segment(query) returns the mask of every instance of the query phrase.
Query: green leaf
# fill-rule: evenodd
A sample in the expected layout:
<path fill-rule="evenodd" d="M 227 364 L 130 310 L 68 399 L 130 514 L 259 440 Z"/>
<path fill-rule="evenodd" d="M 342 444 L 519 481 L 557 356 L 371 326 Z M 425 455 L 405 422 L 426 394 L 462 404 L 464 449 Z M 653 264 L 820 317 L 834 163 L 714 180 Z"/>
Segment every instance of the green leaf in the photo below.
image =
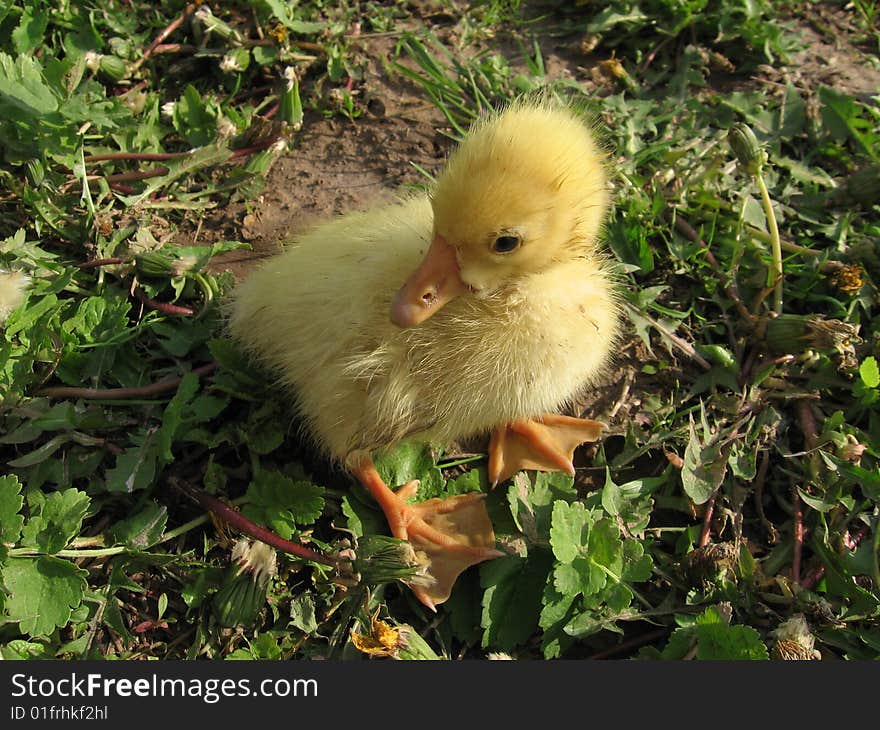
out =
<path fill-rule="evenodd" d="M 864 153 L 876 159 L 877 155 L 870 141 L 859 129 L 859 119 L 862 113 L 861 107 L 854 98 L 844 93 L 828 87 L 820 86 L 818 92 L 819 99 L 822 104 L 821 111 L 821 116 L 824 127 L 834 139 L 841 142 L 845 141 L 848 137 L 854 140 Z"/>
<path fill-rule="evenodd" d="M 295 14 L 297 9 L 295 4 L 278 0 L 259 0 L 260 4 L 266 5 L 270 10 L 276 19 L 278 20 L 290 30 L 295 33 L 306 34 L 320 32 L 328 25 L 322 22 L 309 22 L 298 19 Z"/>
<path fill-rule="evenodd" d="M 313 634 L 318 628 L 318 622 L 316 616 L 315 597 L 309 593 L 303 593 L 291 599 L 290 608 L 290 625 L 308 634 Z"/>
<path fill-rule="evenodd" d="M 599 569 L 592 565 L 590 561 L 585 558 L 576 558 L 570 562 L 557 564 L 553 573 L 553 585 L 557 592 L 565 596 L 576 597 L 584 592 L 590 594 L 599 590 L 604 584 L 605 576 Z"/>
<path fill-rule="evenodd" d="M 10 621 L 18 622 L 20 631 L 33 637 L 48 636 L 58 627 L 66 626 L 71 617 L 73 609 L 80 605 L 86 585 L 87 572 L 78 568 L 69 561 L 53 557 L 43 556 L 36 558 L 10 558 L 3 569 L 3 581 L 9 594 L 5 609 L 5 615 Z"/>
<path fill-rule="evenodd" d="M 246 493 L 247 502 L 242 511 L 248 518 L 273 530 L 286 539 L 290 539 L 298 525 L 309 525 L 320 516 L 324 505 L 323 488 L 304 480 L 297 480 L 273 470 L 260 470 L 251 482 Z"/>
<path fill-rule="evenodd" d="M 621 577 L 624 581 L 631 582 L 643 582 L 649 580 L 653 572 L 653 560 L 651 556 L 645 554 L 645 549 L 643 544 L 635 540 L 625 540 L 623 543 L 623 569 Z"/>
<path fill-rule="evenodd" d="M 199 376 L 192 372 L 188 372 L 182 377 L 176 393 L 166 407 L 162 419 L 162 426 L 159 432 L 157 447 L 163 460 L 167 462 L 173 461 L 173 454 L 171 448 L 176 439 L 178 430 L 184 421 L 184 410 L 192 400 L 199 389 Z"/>
<path fill-rule="evenodd" d="M 412 441 L 404 441 L 389 451 L 378 452 L 374 456 L 374 462 L 380 475 L 387 485 L 394 489 L 414 479 L 420 479 L 418 494 L 419 500 L 440 496 L 443 492 L 445 481 L 435 462 L 431 447 L 423 443 Z"/>
<path fill-rule="evenodd" d="M 564 627 L 576 598 L 574 594 L 562 594 L 555 590 L 552 581 L 548 581 L 542 598 L 543 604 L 539 620 L 539 627 L 543 630 L 542 643 L 542 650 L 546 659 L 559 657 L 572 642 L 572 637 L 564 632 Z"/>
<path fill-rule="evenodd" d="M 59 103 L 58 97 L 44 81 L 41 67 L 39 61 L 31 55 L 21 54 L 14 60 L 8 54 L 0 52 L 0 113 L 11 113 L 10 106 L 33 116 L 37 116 L 57 111 Z"/>
<path fill-rule="evenodd" d="M 547 550 L 533 550 L 527 558 L 513 557 L 500 558 L 482 564 L 480 572 L 482 585 L 485 590 L 483 595 L 481 624 L 483 631 L 482 646 L 504 651 L 509 651 L 526 642 L 537 628 L 541 609 L 541 600 L 548 574 L 552 565 L 552 557 Z"/>
<path fill-rule="evenodd" d="M 111 492 L 125 492 L 130 493 L 151 487 L 155 480 L 158 456 L 156 443 L 153 439 L 151 433 L 143 433 L 132 440 L 141 441 L 140 445 L 130 447 L 117 456 L 115 466 L 106 472 L 106 489 Z"/>
<path fill-rule="evenodd" d="M 20 639 L 15 639 L 0 647 L 0 657 L 5 660 L 17 661 L 26 660 L 50 660 L 55 658 L 55 654 L 51 647 L 41 643 L 34 642 L 30 642 Z"/>
<path fill-rule="evenodd" d="M 698 624 L 695 628 L 697 640 L 697 658 L 701 660 L 760 660 L 769 658 L 766 646 L 762 641 L 759 633 L 751 627 L 739 625 L 731 626 L 721 623 L 715 624 Z"/>
<path fill-rule="evenodd" d="M 136 549 L 146 549 L 154 545 L 162 538 L 167 522 L 167 507 L 151 502 L 138 513 L 113 525 L 108 532 L 113 538 L 116 543 L 121 543 Z"/>
<path fill-rule="evenodd" d="M 603 566 L 619 578 L 623 569 L 622 546 L 618 526 L 608 518 L 603 518 L 595 523 L 590 530 L 587 554 L 593 563 Z"/>
<path fill-rule="evenodd" d="M 695 504 L 703 504 L 709 499 L 722 483 L 727 467 L 726 460 L 718 447 L 713 445 L 703 445 L 696 433 L 692 420 L 690 426 L 690 438 L 685 451 L 683 468 L 681 474 L 683 487 L 685 492 Z"/>
<path fill-rule="evenodd" d="M 16 51 L 20 54 L 28 54 L 41 44 L 48 24 L 49 13 L 44 10 L 34 15 L 31 8 L 26 7 L 23 11 L 18 25 L 12 32 L 12 38 Z"/>
<path fill-rule="evenodd" d="M 194 86 L 188 84 L 180 98 L 174 106 L 173 119 L 174 127 L 186 140 L 192 146 L 197 147 L 206 145 L 214 139 L 216 133 L 217 115 L 216 108 L 203 100 Z"/>
<path fill-rule="evenodd" d="M 568 502 L 573 501 L 578 495 L 573 486 L 573 479 L 570 475 L 561 473 L 533 472 L 523 472 L 515 474 L 508 489 L 507 498 L 512 516 L 517 527 L 531 543 L 546 545 L 552 521 L 553 503 L 557 498 Z"/>
<path fill-rule="evenodd" d="M 592 521 L 592 517 L 583 504 L 578 502 L 570 505 L 561 500 L 556 500 L 553 505 L 552 518 L 552 525 L 550 531 L 550 541 L 556 559 L 563 563 L 569 563 L 586 549 L 589 532 Z"/>
<path fill-rule="evenodd" d="M 87 494 L 71 487 L 61 492 L 55 492 L 46 496 L 39 492 L 34 492 L 29 496 L 31 516 L 22 530 L 22 545 L 36 547 L 45 552 L 52 554 L 64 549 L 71 540 L 79 534 L 83 519 L 90 506 L 90 499 Z"/>
<path fill-rule="evenodd" d="M 859 373 L 861 381 L 869 388 L 877 388 L 880 384 L 880 369 L 874 356 L 867 356 L 859 366 Z"/>
<path fill-rule="evenodd" d="M 18 542 L 24 519 L 20 512 L 23 505 L 23 499 L 20 493 L 21 485 L 15 474 L 0 477 L 0 544 L 5 543 L 14 544 Z"/>

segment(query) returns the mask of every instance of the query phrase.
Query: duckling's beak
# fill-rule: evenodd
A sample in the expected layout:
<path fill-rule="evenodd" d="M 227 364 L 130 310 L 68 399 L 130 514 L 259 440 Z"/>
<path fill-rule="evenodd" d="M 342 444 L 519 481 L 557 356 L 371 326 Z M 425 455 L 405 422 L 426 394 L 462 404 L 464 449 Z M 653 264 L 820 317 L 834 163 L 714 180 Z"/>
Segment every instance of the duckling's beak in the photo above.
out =
<path fill-rule="evenodd" d="M 391 320 L 397 325 L 403 328 L 415 326 L 429 318 L 452 299 L 468 291 L 469 287 L 461 279 L 455 248 L 447 243 L 442 236 L 436 234 L 421 263 L 395 295 L 391 308 Z"/>

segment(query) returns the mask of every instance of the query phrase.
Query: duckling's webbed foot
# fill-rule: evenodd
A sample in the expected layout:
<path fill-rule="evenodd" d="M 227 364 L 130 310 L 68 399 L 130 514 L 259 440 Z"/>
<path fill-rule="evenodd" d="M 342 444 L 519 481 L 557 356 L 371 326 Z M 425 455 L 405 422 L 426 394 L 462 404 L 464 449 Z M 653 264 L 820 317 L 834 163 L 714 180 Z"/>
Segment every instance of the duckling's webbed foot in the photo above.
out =
<path fill-rule="evenodd" d="M 352 468 L 352 472 L 378 502 L 384 512 L 393 536 L 410 542 L 417 553 L 423 555 L 427 564 L 426 573 L 408 585 L 422 603 L 433 610 L 439 604 L 447 600 L 457 577 L 470 566 L 491 558 L 499 557 L 504 554 L 494 549 L 495 539 L 493 528 L 484 504 L 484 494 L 472 493 L 442 499 L 436 498 L 409 505 L 406 501 L 415 495 L 419 482 L 411 481 L 395 492 L 385 484 L 369 457 L 363 456 Z"/>
<path fill-rule="evenodd" d="M 492 433 L 489 449 L 489 477 L 493 486 L 507 479 L 521 469 L 534 469 L 544 471 L 566 471 L 574 476 L 573 454 L 576 447 L 582 443 L 596 441 L 601 434 L 604 424 L 591 420 L 559 415 L 546 415 L 534 420 L 518 420 L 496 428 Z"/>

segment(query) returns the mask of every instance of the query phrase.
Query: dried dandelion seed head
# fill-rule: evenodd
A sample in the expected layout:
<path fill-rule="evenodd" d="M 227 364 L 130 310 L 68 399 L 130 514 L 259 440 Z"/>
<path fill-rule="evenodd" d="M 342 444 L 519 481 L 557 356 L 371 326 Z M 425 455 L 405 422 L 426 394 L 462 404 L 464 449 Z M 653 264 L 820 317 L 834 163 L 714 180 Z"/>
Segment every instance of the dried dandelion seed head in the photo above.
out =
<path fill-rule="evenodd" d="M 775 659 L 792 660 L 809 660 L 822 658 L 820 653 L 813 648 L 815 639 L 803 614 L 798 613 L 778 626 L 770 635 L 777 640 L 771 652 L 771 657 Z"/>
<path fill-rule="evenodd" d="M 769 346 L 780 352 L 810 356 L 810 351 L 827 354 L 838 354 L 841 360 L 840 367 L 846 370 L 856 359 L 854 344 L 862 341 L 858 334 L 860 326 L 814 314 L 809 315 L 783 314 L 772 319 L 767 323 L 766 340 Z"/>
<path fill-rule="evenodd" d="M 190 255 L 191 256 L 182 256 L 172 262 L 171 267 L 171 275 L 175 277 L 183 276 L 194 269 L 198 262 L 198 258 Z"/>
<path fill-rule="evenodd" d="M 237 133 L 237 129 L 234 123 L 226 117 L 224 116 L 219 119 L 217 126 L 217 137 L 218 141 L 223 141 L 233 138 Z"/>
<path fill-rule="evenodd" d="M 238 574 L 246 572 L 250 573 L 254 581 L 265 583 L 277 574 L 277 568 L 276 549 L 262 542 L 252 542 L 247 539 L 240 539 L 235 544 L 232 551 L 232 561 L 238 563 L 239 569 Z"/>
<path fill-rule="evenodd" d="M 91 50 L 85 53 L 84 58 L 85 65 L 91 72 L 96 73 L 100 68 L 103 55 Z"/>
<path fill-rule="evenodd" d="M 282 76 L 285 81 L 287 91 L 291 92 L 298 80 L 297 72 L 295 66 L 286 66 L 282 72 Z"/>
<path fill-rule="evenodd" d="M 704 585 L 711 582 L 719 576 L 733 570 L 736 565 L 739 552 L 738 544 L 734 542 L 720 542 L 697 548 L 687 555 L 685 559 L 685 569 L 688 575 L 694 582 Z"/>
<path fill-rule="evenodd" d="M 4 324 L 13 311 L 19 307 L 24 300 L 26 292 L 31 282 L 30 277 L 22 271 L 16 270 L 8 271 L 0 270 L 0 325 Z"/>
<path fill-rule="evenodd" d="M 226 53 L 220 62 L 219 66 L 220 70 L 226 73 L 232 73 L 242 71 L 244 70 L 244 66 L 240 62 L 237 53 Z"/>

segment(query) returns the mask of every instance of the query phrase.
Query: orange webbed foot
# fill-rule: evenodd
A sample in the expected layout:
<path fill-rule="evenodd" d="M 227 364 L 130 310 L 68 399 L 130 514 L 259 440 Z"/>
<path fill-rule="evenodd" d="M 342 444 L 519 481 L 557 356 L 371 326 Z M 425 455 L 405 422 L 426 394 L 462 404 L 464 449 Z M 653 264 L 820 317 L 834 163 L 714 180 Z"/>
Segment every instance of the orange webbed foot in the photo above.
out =
<path fill-rule="evenodd" d="M 601 422 L 559 415 L 546 415 L 534 420 L 517 420 L 493 430 L 489 448 L 489 479 L 494 486 L 523 469 L 534 469 L 544 471 L 564 471 L 574 475 L 573 456 L 575 448 L 582 443 L 596 441 L 600 436 L 604 426 Z"/>
<path fill-rule="evenodd" d="M 409 482 L 395 493 L 384 483 L 370 458 L 362 458 L 352 469 L 353 473 L 370 492 L 382 508 L 393 536 L 410 542 L 417 554 L 425 563 L 425 572 L 409 583 L 410 587 L 421 602 L 433 610 L 448 598 L 457 577 L 470 566 L 504 554 L 494 548 L 495 534 L 484 503 L 484 495 L 476 492 L 442 499 L 436 498 L 413 504 L 406 502 L 415 495 L 419 484 L 417 480 Z"/>

